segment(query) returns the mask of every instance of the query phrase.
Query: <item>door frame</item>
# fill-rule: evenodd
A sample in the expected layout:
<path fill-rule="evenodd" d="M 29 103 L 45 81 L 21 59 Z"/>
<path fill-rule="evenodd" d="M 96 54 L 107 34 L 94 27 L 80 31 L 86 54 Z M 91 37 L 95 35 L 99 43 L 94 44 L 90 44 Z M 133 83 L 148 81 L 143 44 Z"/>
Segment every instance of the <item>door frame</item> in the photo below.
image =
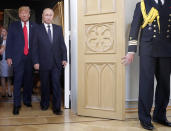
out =
<path fill-rule="evenodd" d="M 64 0 L 64 38 L 67 49 L 67 66 L 65 67 L 64 80 L 64 108 L 66 109 L 70 108 L 70 65 L 71 67 L 70 62 L 70 29 L 69 24 L 70 26 L 69 13 L 70 15 L 69 10 L 69 0 Z"/>

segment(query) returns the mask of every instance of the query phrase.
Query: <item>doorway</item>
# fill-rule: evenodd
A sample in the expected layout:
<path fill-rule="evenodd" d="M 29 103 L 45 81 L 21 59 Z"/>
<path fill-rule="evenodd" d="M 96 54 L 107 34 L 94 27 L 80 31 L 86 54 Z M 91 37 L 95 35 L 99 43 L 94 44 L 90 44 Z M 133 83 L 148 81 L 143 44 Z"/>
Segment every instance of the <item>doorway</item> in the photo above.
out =
<path fill-rule="evenodd" d="M 69 29 L 68 26 L 69 21 L 67 13 L 65 13 L 66 16 L 65 17 L 66 21 L 64 21 L 64 4 L 64 0 L 24 0 L 18 0 L 17 3 L 15 1 L 5 0 L 5 2 L 2 1 L 2 3 L 0 6 L 0 25 L 3 26 L 8 27 L 9 24 L 14 21 L 18 20 L 17 15 L 18 17 L 18 12 L 17 10 L 20 6 L 25 5 L 29 6 L 31 9 L 31 21 L 33 21 L 41 25 L 42 21 L 41 15 L 44 8 L 52 8 L 54 11 L 55 12 L 54 23 L 55 24 L 61 25 L 63 28 L 64 36 L 67 48 L 68 54 L 68 60 L 69 58 L 69 36 L 65 36 L 70 34 L 68 32 Z M 63 74 L 61 78 L 61 86 L 63 89 L 63 98 L 64 108 L 70 108 L 70 99 L 69 101 L 70 95 L 70 84 L 69 71 L 69 67 L 70 67 L 69 63 L 65 70 L 64 69 L 62 74 Z M 40 101 L 40 96 L 39 89 L 40 91 L 39 73 L 35 71 L 34 72 L 34 80 L 33 95 L 32 100 L 38 102 L 36 101 Z M 1 98 L 0 96 L 0 102 L 12 102 L 12 98 L 7 98 L 9 97 Z M 1 89 L 0 87 L 0 93 L 1 91 L 2 87 Z"/>

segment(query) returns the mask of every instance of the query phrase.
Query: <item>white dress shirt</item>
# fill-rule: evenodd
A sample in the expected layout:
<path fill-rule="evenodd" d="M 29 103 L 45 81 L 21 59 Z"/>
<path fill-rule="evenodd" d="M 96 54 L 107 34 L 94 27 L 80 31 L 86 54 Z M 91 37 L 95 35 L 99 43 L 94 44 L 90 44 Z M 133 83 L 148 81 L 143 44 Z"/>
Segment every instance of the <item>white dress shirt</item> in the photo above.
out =
<path fill-rule="evenodd" d="M 165 1 L 163 0 L 161 0 L 161 1 L 161 2 L 163 6 Z M 156 0 L 155 1 L 158 5 L 158 0 Z"/>
<path fill-rule="evenodd" d="M 48 25 L 50 26 L 51 34 L 52 40 L 53 42 L 53 31 L 52 24 L 47 24 L 45 22 L 44 24 L 45 28 L 48 34 Z"/>
<path fill-rule="evenodd" d="M 2 45 L 5 46 L 6 46 L 6 40 L 3 40 L 3 41 Z"/>
<path fill-rule="evenodd" d="M 27 21 L 26 24 L 28 36 L 28 49 L 29 47 L 29 21 Z M 21 20 L 22 28 L 24 27 L 24 22 L 22 21 Z"/>

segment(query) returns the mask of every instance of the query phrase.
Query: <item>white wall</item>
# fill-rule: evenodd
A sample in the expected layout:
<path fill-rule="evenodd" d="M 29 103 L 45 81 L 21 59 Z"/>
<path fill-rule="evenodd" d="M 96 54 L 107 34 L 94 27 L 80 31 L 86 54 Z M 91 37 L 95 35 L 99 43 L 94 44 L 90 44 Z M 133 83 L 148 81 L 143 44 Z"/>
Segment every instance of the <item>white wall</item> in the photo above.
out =
<path fill-rule="evenodd" d="M 133 63 L 130 65 L 126 67 L 126 101 L 137 101 L 138 97 L 139 80 L 139 59 L 138 54 L 137 52 Z M 137 2 L 141 0 L 125 0 L 125 21 L 126 27 L 125 25 L 126 30 L 125 35 L 127 41 L 126 42 L 126 48 L 128 44 L 128 39 L 129 35 L 130 27 L 132 20 L 135 7 Z M 126 50 L 127 52 L 127 49 Z"/>

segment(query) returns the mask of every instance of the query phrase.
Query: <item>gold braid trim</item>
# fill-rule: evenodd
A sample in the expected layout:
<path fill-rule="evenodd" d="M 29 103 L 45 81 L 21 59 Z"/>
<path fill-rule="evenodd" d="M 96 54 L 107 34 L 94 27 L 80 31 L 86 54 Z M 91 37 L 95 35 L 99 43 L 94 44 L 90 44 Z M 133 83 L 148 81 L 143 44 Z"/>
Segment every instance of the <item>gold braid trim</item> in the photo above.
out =
<path fill-rule="evenodd" d="M 147 24 L 149 24 L 153 22 L 156 17 L 157 19 L 157 20 L 159 31 L 160 33 L 160 21 L 159 20 L 160 18 L 158 10 L 153 7 L 151 9 L 149 13 L 148 14 L 147 16 L 145 4 L 144 0 L 141 0 L 141 11 L 143 16 L 144 22 L 142 26 L 141 27 L 143 28 L 147 26 Z"/>

